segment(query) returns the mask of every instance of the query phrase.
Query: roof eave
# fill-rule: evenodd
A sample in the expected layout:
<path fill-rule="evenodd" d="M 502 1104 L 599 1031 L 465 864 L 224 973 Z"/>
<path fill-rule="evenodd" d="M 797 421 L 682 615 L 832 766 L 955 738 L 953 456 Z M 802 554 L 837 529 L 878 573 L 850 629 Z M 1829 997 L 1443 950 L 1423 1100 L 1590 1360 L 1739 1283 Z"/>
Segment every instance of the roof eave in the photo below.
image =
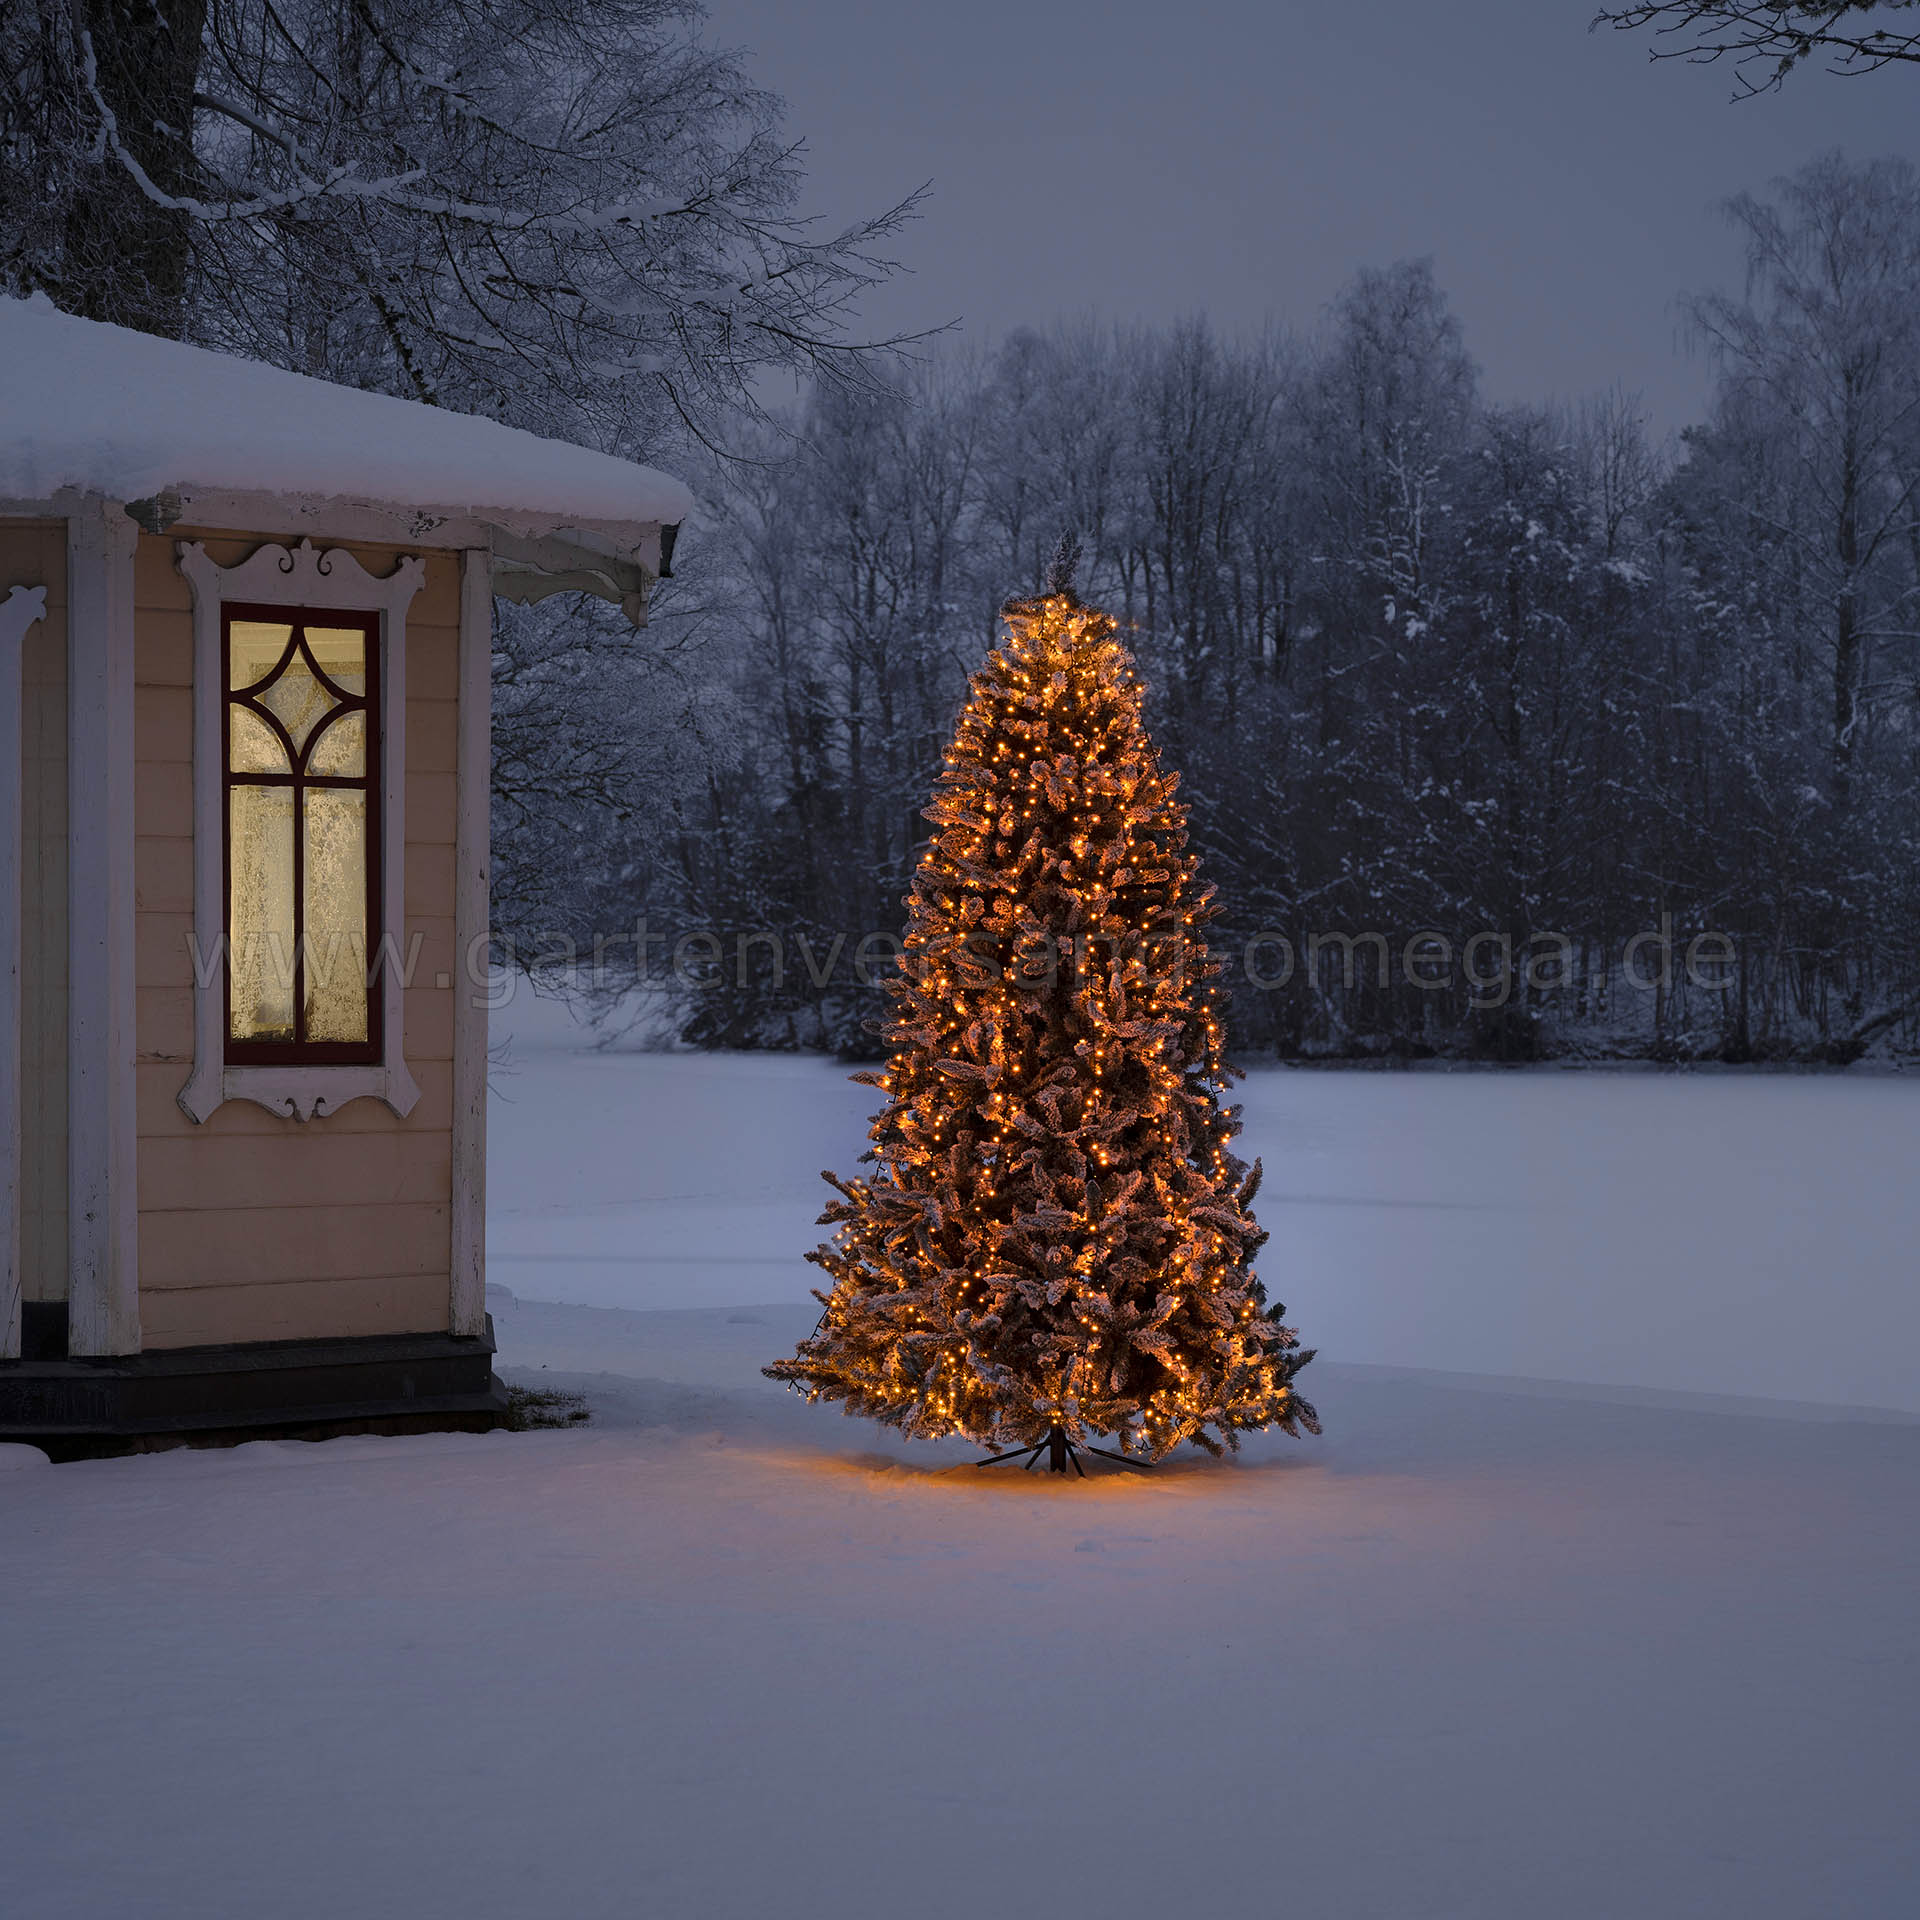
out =
<path fill-rule="evenodd" d="M 634 627 L 644 626 L 653 585 L 669 571 L 673 523 L 587 519 L 522 509 L 483 512 L 337 495 L 223 490 L 180 485 L 123 506 L 147 531 L 159 533 L 177 526 L 196 532 L 262 534 L 336 541 L 359 540 L 437 549 L 486 549 L 493 555 L 495 591 L 507 599 L 529 603 L 562 591 L 584 591 L 620 606 Z M 71 492 L 36 501 L 0 501 L 0 515 L 61 517 Z"/>

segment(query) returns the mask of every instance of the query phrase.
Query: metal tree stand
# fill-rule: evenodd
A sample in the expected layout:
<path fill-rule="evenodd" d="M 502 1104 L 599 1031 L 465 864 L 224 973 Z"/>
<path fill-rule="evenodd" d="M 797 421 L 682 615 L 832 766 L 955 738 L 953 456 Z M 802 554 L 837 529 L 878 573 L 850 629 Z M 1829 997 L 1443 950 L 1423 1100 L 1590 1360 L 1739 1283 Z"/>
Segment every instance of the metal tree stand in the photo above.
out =
<path fill-rule="evenodd" d="M 1151 1472 L 1156 1463 L 1131 1459 L 1119 1453 L 1071 1440 L 1063 1427 L 1055 1425 L 1033 1447 L 1013 1453 L 992 1455 L 972 1463 L 977 1469 L 1024 1461 L 1029 1472 L 1039 1465 L 1044 1453 L 1048 1471 L 1064 1475 L 1070 1467 L 1080 1478 L 1088 1477 L 1079 1457 L 1083 1452 L 1107 1460 L 1127 1469 L 1140 1472 Z"/>

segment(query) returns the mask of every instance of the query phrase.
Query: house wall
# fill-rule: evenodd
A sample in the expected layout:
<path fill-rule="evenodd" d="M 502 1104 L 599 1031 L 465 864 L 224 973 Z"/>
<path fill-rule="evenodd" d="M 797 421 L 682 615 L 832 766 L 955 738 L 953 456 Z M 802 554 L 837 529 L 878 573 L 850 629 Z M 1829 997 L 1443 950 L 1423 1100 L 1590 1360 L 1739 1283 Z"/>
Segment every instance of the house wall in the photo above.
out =
<path fill-rule="evenodd" d="M 177 528 L 165 537 L 142 535 L 136 562 L 136 973 L 138 1057 L 138 1264 L 142 1342 L 146 1348 L 448 1329 L 450 1272 L 459 554 L 426 551 L 427 579 L 406 615 L 405 953 L 415 954 L 404 1010 L 405 1057 L 422 1096 L 406 1120 L 372 1097 L 305 1124 L 230 1100 L 198 1126 L 175 1103 L 193 1068 L 192 623 L 190 589 L 175 567 L 176 542 L 199 538 L 219 566 L 239 565 L 261 542 Z M 384 577 L 408 549 L 315 539 L 348 548 L 367 571 Z"/>
<path fill-rule="evenodd" d="M 22 787 L 21 1230 L 22 1298 L 29 1302 L 60 1301 L 67 1296 L 67 705 L 67 534 L 64 520 L 14 521 L 0 525 L 0 599 L 15 585 L 46 587 L 46 616 L 28 627 L 22 639 Z"/>

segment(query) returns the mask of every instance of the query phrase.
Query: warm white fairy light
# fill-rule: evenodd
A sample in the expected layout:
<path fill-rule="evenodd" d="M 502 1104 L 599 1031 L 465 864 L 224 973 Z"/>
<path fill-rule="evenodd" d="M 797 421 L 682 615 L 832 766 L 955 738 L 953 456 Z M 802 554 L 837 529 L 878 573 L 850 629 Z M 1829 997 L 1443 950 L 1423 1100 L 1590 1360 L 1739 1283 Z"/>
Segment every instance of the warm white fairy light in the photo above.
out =
<path fill-rule="evenodd" d="M 822 1221 L 838 1231 L 813 1257 L 833 1279 L 817 1333 L 768 1374 L 919 1436 L 962 1434 L 996 1446 L 1028 1446 L 1058 1426 L 1072 1436 L 1117 1435 L 1122 1452 L 1153 1458 L 1188 1440 L 1215 1451 L 1249 1428 L 1318 1429 L 1291 1381 L 1306 1358 L 1251 1272 L 1262 1235 L 1247 1208 L 1259 1180 L 1229 1150 L 1237 1120 L 1218 1095 L 1232 1079 L 1199 926 L 1212 916 L 1178 803 L 1143 723 L 1143 690 L 1109 619 L 1064 593 L 1009 606 L 1007 639 L 975 677 L 927 814 L 935 833 L 916 877 L 884 1071 L 861 1076 L 887 1097 L 872 1130 L 878 1173 L 843 1183 Z"/>

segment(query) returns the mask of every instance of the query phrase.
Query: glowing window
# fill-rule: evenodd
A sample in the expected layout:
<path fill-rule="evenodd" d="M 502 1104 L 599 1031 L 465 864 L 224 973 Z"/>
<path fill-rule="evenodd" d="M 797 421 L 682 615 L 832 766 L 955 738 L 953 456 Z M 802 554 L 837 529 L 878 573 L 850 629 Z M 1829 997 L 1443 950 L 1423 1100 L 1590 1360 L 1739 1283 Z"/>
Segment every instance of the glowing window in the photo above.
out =
<path fill-rule="evenodd" d="M 227 934 L 227 1058 L 230 1064 L 352 1064 L 378 1060 L 380 1005 L 371 971 L 379 940 L 377 665 L 377 615 L 228 604 L 223 609 Z"/>

